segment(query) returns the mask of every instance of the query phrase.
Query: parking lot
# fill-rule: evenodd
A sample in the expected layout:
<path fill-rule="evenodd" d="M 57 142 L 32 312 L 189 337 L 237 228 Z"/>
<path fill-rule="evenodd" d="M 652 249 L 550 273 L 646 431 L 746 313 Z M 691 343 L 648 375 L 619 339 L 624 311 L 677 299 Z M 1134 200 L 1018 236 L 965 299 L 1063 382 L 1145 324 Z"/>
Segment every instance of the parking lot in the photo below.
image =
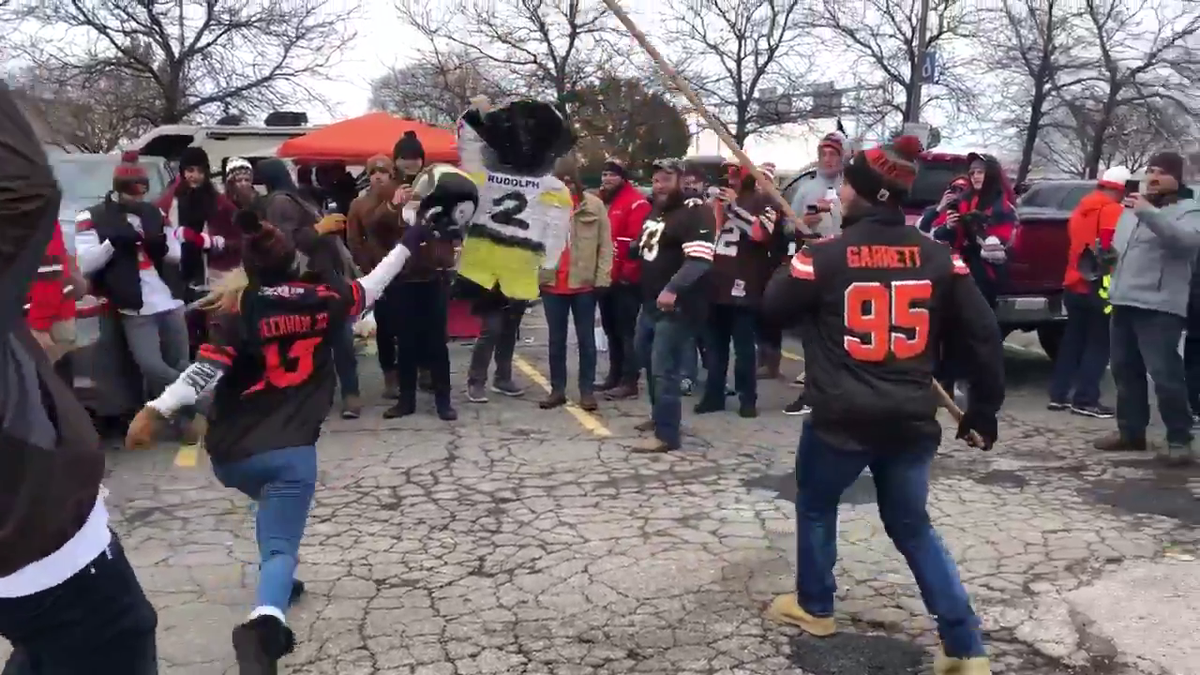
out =
<path fill-rule="evenodd" d="M 294 674 L 466 675 L 492 673 L 576 675 L 642 673 L 892 675 L 926 672 L 936 637 L 908 570 L 883 533 L 868 475 L 847 492 L 839 526 L 839 636 L 819 641 L 761 620 L 763 604 L 792 587 L 794 456 L 801 420 L 778 412 L 797 392 L 782 381 L 763 384 L 760 418 L 747 421 L 730 412 L 697 417 L 685 411 L 685 448 L 665 456 L 630 455 L 646 402 L 604 403 L 595 415 L 570 407 L 544 412 L 535 406 L 545 387 L 545 330 L 531 316 L 516 369 L 527 396 L 471 405 L 457 392 L 458 423 L 439 422 L 425 394 L 415 417 L 383 421 L 379 378 L 372 357 L 361 361 L 368 411 L 360 421 L 329 421 L 320 445 L 321 475 L 299 571 L 309 591 L 290 614 L 299 645 L 282 670 Z M 1007 354 L 1010 394 L 1001 421 L 1001 443 L 985 454 L 946 438 L 934 470 L 931 510 L 983 618 L 996 673 L 1191 675 L 1200 661 L 1200 575 L 1194 558 L 1200 534 L 1200 471 L 1164 470 L 1142 455 L 1099 456 L 1089 442 L 1112 424 L 1044 410 L 1049 363 L 1028 337 L 1015 337 Z M 147 452 L 112 451 L 108 481 L 116 523 L 160 619 L 159 652 L 166 675 L 208 675 L 232 672 L 228 634 L 252 603 L 256 553 L 248 500 L 219 486 L 204 461 L 165 444 Z M 452 348 L 456 382 L 465 380 L 466 346 Z M 799 347 L 791 345 L 788 372 L 800 372 Z"/>

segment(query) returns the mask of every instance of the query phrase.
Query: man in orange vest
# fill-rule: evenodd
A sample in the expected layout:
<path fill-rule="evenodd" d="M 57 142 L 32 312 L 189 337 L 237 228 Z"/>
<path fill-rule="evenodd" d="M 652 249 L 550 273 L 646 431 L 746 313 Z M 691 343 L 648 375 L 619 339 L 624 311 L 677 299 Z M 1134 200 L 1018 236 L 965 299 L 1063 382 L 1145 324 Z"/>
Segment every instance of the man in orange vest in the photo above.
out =
<path fill-rule="evenodd" d="M 1100 381 L 1108 365 L 1110 343 L 1107 304 L 1098 278 L 1087 278 L 1080 270 L 1081 258 L 1100 259 L 1110 250 L 1117 223 L 1123 211 L 1122 201 L 1130 174 L 1127 168 L 1117 166 L 1104 172 L 1097 184 L 1097 189 L 1083 198 L 1070 216 L 1068 223 L 1069 248 L 1065 274 L 1063 303 L 1067 314 L 1067 324 L 1056 356 L 1048 406 L 1050 410 L 1069 410 L 1076 414 L 1103 419 L 1111 418 L 1116 414 L 1113 409 L 1100 403 Z M 1093 276 L 1098 270 L 1090 270 L 1088 276 Z"/>

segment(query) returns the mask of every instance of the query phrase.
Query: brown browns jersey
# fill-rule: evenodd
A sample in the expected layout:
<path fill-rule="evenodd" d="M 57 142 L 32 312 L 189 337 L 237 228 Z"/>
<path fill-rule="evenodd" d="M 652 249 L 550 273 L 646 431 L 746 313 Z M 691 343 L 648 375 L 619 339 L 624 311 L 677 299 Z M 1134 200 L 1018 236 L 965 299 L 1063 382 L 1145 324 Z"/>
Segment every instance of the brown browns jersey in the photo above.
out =
<path fill-rule="evenodd" d="M 715 246 L 713 268 L 710 272 L 711 299 L 713 303 L 754 306 L 759 303 L 768 278 L 778 264 L 773 258 L 773 246 L 776 236 L 774 231 L 779 220 L 778 211 L 769 197 L 754 193 L 739 196 L 733 205 L 718 203 L 718 232 Z"/>

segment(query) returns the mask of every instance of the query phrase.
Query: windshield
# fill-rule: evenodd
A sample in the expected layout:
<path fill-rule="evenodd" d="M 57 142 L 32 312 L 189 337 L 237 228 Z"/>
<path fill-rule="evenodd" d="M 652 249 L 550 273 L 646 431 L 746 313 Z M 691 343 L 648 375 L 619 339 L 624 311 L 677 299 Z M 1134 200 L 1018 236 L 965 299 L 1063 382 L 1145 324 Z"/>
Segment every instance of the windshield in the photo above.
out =
<path fill-rule="evenodd" d="M 951 181 L 955 178 L 966 174 L 967 168 L 967 162 L 964 157 L 961 161 L 929 160 L 918 160 L 918 173 L 912 189 L 908 197 L 903 204 L 904 209 L 918 209 L 922 210 L 938 203 Z"/>
<path fill-rule="evenodd" d="M 1018 201 L 1018 206 L 1046 208 L 1067 211 L 1072 211 L 1087 194 L 1095 188 L 1090 184 L 1067 183 L 1061 184 L 1049 183 L 1033 184 L 1029 189 Z"/>
<path fill-rule="evenodd" d="M 81 209 L 102 199 L 112 188 L 113 173 L 120 160 L 120 155 L 89 155 L 55 154 L 50 157 L 50 162 L 63 194 L 60 210 L 62 214 L 73 214 Z M 143 158 L 138 161 L 146 169 L 149 180 L 149 195 L 154 196 L 165 190 L 165 175 L 157 159 Z"/>

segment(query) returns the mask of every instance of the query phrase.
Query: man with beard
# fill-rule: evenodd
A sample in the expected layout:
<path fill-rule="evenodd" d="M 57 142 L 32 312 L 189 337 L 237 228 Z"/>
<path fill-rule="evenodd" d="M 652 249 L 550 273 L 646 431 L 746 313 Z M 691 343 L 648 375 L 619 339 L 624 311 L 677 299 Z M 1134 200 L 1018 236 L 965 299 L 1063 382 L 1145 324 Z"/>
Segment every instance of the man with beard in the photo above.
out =
<path fill-rule="evenodd" d="M 771 198 L 759 192 L 754 176 L 747 172 L 734 172 L 734 187 L 723 187 L 718 194 L 718 229 L 713 266 L 710 276 L 711 302 L 704 339 L 706 346 L 708 370 L 702 399 L 695 407 L 695 413 L 702 414 L 724 410 L 726 377 L 732 339 L 734 354 L 734 386 L 740 398 L 739 415 L 745 418 L 757 417 L 757 393 L 755 371 L 755 340 L 758 306 L 770 267 L 775 225 L 778 219 Z"/>
<path fill-rule="evenodd" d="M 642 291 L 643 305 L 638 322 L 637 351 L 646 368 L 652 408 L 651 419 L 638 425 L 638 431 L 653 431 L 655 437 L 635 448 L 634 452 L 657 453 L 673 451 L 681 446 L 681 399 L 682 359 L 690 339 L 703 326 L 708 306 L 707 288 L 703 280 L 713 265 L 715 219 L 713 211 L 701 198 L 684 196 L 681 183 L 683 167 L 678 159 L 655 161 L 652 186 L 654 207 L 647 219 L 633 251 L 642 261 Z"/>
<path fill-rule="evenodd" d="M 635 350 L 635 337 L 638 313 L 641 303 L 639 284 L 640 276 L 640 261 L 629 255 L 629 247 L 639 238 L 644 221 L 651 209 L 650 201 L 627 179 L 627 169 L 621 161 L 610 157 L 603 167 L 599 195 L 607 206 L 614 251 L 610 286 L 598 296 L 602 326 L 609 346 L 609 371 L 604 381 L 597 386 L 597 391 L 606 392 L 610 399 L 635 398 L 638 394 L 638 365 Z"/>
<path fill-rule="evenodd" d="M 45 153 L 5 85 L 0 84 L 0 635 L 13 644 L 13 652 L 3 670 L 7 675 L 120 673 L 128 675 L 154 675 L 157 671 L 155 637 L 156 613 L 145 596 L 116 535 L 110 529 L 102 482 L 106 458 L 87 412 L 55 372 L 48 358 L 21 319 L 22 306 L 53 232 L 61 195 Z M 136 261 L 131 274 L 136 280 Z"/>
<path fill-rule="evenodd" d="M 1178 348 L 1187 320 L 1191 277 L 1200 243 L 1200 204 L 1183 194 L 1184 159 L 1175 152 L 1161 152 L 1150 158 L 1146 172 L 1145 194 L 1134 193 L 1125 199 L 1126 210 L 1118 221 L 1112 244 L 1118 258 L 1110 280 L 1109 297 L 1112 306 L 1111 343 L 1111 368 L 1117 392 L 1117 432 L 1095 442 L 1095 448 L 1107 451 L 1146 451 L 1146 431 L 1150 420 L 1147 375 L 1153 380 L 1160 414 L 1167 431 L 1167 446 L 1159 459 L 1172 466 L 1194 463 L 1192 424 L 1183 362 Z"/>
<path fill-rule="evenodd" d="M 907 223 L 900 205 L 916 179 L 920 143 L 914 136 L 900 136 L 891 144 L 859 152 L 847 169 L 839 200 L 845 207 L 842 235 L 808 244 L 772 277 L 764 297 L 764 313 L 781 325 L 803 325 L 810 417 L 805 420 L 796 459 L 798 568 L 795 592 L 776 597 L 767 611 L 768 619 L 796 626 L 819 638 L 837 632 L 834 616 L 837 513 L 841 495 L 868 467 L 875 482 L 883 528 L 911 567 L 928 611 L 935 617 L 943 651 L 933 664 L 936 675 L 987 675 L 990 671 L 979 622 L 946 548 L 932 526 L 926 506 L 931 466 L 941 441 L 938 402 L 931 384 L 939 343 L 948 340 L 970 365 L 970 403 L 957 432 L 989 449 L 997 438 L 997 414 L 1004 398 L 1002 344 L 998 324 L 960 259 Z"/>
<path fill-rule="evenodd" d="M 209 158 L 205 151 L 197 146 L 184 149 L 179 162 L 181 175 L 158 202 L 159 208 L 165 213 L 170 224 L 176 226 L 174 233 L 181 243 L 180 276 L 189 292 L 185 299 L 191 301 L 210 286 L 241 265 L 241 235 L 233 221 L 236 208 L 230 199 L 218 191 L 211 181 Z"/>

